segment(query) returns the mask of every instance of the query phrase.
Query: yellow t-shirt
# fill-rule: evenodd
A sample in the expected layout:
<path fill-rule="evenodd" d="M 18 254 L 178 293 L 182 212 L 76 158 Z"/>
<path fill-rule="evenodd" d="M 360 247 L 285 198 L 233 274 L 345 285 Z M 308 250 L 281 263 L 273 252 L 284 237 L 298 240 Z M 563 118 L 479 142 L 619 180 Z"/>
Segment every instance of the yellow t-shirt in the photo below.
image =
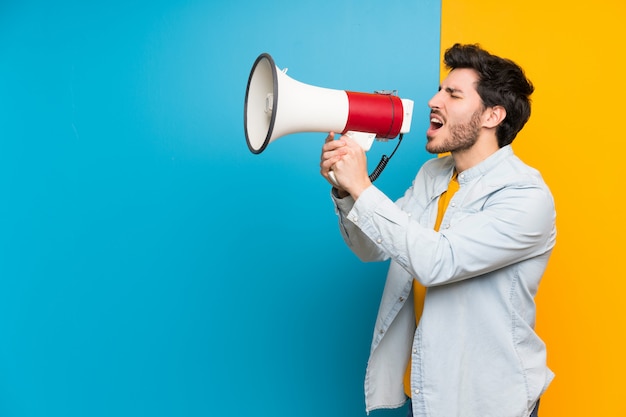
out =
<path fill-rule="evenodd" d="M 452 197 L 459 188 L 456 171 L 455 171 L 448 185 L 448 189 L 441 194 L 438 204 L 438 208 L 437 217 L 434 229 L 438 231 L 445 212 Z M 416 323 L 419 323 L 423 308 L 426 292 L 426 288 L 414 279 L 412 284 Z M 410 357 L 404 377 L 404 390 L 407 396 L 411 397 L 410 385 L 411 365 Z"/>

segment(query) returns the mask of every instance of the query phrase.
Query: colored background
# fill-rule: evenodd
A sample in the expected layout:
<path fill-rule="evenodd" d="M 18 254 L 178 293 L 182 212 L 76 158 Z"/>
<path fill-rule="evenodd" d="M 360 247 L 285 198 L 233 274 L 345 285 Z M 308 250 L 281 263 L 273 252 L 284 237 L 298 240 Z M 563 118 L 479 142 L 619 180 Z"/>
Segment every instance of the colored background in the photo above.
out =
<path fill-rule="evenodd" d="M 267 52 L 296 79 L 314 86 L 361 91 L 397 89 L 402 97 L 416 100 L 413 129 L 377 183 L 393 197 L 400 196 L 425 158 L 424 137 L 428 115 L 426 101 L 438 88 L 441 2 L 323 1 L 110 1 L 106 3 L 62 0 L 57 2 L 3 0 L 0 13 L 0 415 L 8 417 L 79 416 L 356 416 L 365 414 L 362 388 L 369 343 L 387 265 L 364 265 L 348 252 L 340 239 L 327 184 L 317 173 L 323 134 L 300 134 L 274 142 L 261 156 L 249 153 L 243 134 L 243 106 L 245 87 L 252 63 L 260 53 Z M 370 152 L 372 165 L 396 143 L 377 143 Z M 381 416 L 403 416 L 404 410 L 376 412 Z"/>
<path fill-rule="evenodd" d="M 109 2 L 105 5 L 76 2 L 4 1 L 0 9 L 0 416 L 233 416 L 252 412 L 262 416 L 363 415 L 362 381 L 372 327 L 386 265 L 362 265 L 345 249 L 337 233 L 326 184 L 317 174 L 321 135 L 301 134 L 276 141 L 261 156 L 248 153 L 243 134 L 243 96 L 250 67 L 259 52 L 270 52 L 292 77 L 313 85 L 352 90 L 398 89 L 401 96 L 417 101 L 412 130 L 378 183 L 392 198 L 400 195 L 424 159 L 425 103 L 438 85 L 440 52 L 455 42 L 476 42 L 523 65 L 536 86 L 532 119 L 513 145 L 517 153 L 543 173 L 557 200 L 559 241 L 538 296 L 538 330 L 549 346 L 549 363 L 558 375 L 542 401 L 541 416 L 625 416 L 621 377 L 625 371 L 622 255 L 624 230 L 621 205 L 622 102 L 620 69 L 626 10 L 621 0 L 588 3 L 523 1 L 504 3 L 491 0 L 288 2 L 231 1 L 226 4 L 195 1 Z M 394 144 L 376 144 L 370 153 L 372 162 Z M 402 416 L 402 410 L 373 413 L 382 416 Z"/>
<path fill-rule="evenodd" d="M 538 311 L 537 330 L 548 346 L 548 363 L 557 375 L 541 402 L 540 416 L 595 416 L 618 417 L 626 415 L 626 404 L 623 399 L 623 376 L 626 372 L 626 335 L 626 315 L 624 311 L 625 273 L 623 252 L 626 229 L 622 207 L 623 174 L 621 157 L 626 150 L 623 129 L 622 65 L 626 35 L 626 3 L 621 0 L 600 0 L 593 2 L 546 1 L 534 0 L 506 2 L 490 0 L 442 0 L 442 50 L 455 42 L 477 42 L 491 51 L 513 59 L 524 67 L 536 88 L 531 119 L 512 146 L 525 161 L 541 170 L 556 199 L 558 236 L 555 250 L 537 297 Z"/>

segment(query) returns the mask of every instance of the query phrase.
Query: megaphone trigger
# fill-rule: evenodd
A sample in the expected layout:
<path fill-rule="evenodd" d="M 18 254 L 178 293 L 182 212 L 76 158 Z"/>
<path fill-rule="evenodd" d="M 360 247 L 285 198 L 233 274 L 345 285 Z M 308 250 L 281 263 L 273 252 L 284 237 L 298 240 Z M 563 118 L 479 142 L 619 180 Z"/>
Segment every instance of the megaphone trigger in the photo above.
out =
<path fill-rule="evenodd" d="M 376 138 L 376 134 L 374 133 L 360 132 L 350 131 L 345 133 L 346 136 L 348 136 L 359 144 L 364 151 L 369 151 L 372 145 L 375 138 Z"/>

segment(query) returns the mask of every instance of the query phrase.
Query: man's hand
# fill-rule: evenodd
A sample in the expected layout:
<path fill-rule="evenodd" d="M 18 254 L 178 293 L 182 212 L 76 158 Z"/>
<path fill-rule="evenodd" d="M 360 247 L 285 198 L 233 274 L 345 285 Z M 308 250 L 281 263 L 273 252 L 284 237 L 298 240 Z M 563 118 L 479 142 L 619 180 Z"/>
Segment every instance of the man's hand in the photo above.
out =
<path fill-rule="evenodd" d="M 334 140 L 335 135 L 332 131 L 326 138 L 322 151 L 320 167 L 322 176 L 328 180 L 331 184 L 337 188 L 340 197 L 350 194 L 356 200 L 363 190 L 367 188 L 372 184 L 367 173 L 367 161 L 365 153 L 361 146 L 348 136 L 341 136 L 338 140 Z M 330 178 L 328 173 L 332 170 L 337 183 L 336 185 Z"/>

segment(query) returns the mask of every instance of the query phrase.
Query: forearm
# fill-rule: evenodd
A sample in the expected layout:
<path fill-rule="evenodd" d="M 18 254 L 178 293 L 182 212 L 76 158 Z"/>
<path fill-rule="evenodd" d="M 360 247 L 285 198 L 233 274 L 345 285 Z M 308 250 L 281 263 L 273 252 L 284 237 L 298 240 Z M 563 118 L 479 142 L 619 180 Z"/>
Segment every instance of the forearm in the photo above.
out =
<path fill-rule="evenodd" d="M 421 224 L 414 214 L 407 210 L 401 202 L 394 203 L 374 186 L 363 193 L 346 216 L 345 223 L 359 228 L 360 234 L 375 245 L 376 249 L 369 247 L 371 253 L 384 253 L 426 286 L 440 285 L 475 277 L 545 253 L 553 247 L 553 213 L 548 201 L 542 202 L 542 191 L 525 189 L 521 199 L 518 191 L 501 192 L 498 197 L 491 195 L 491 204 L 486 206 L 481 198 L 476 203 L 481 209 L 472 212 L 470 205 L 449 218 L 453 226 L 442 232 L 435 232 L 429 224 Z"/>
<path fill-rule="evenodd" d="M 335 210 L 338 217 L 341 235 L 347 245 L 359 259 L 365 262 L 381 261 L 388 258 L 384 251 L 381 251 L 379 246 L 374 242 L 352 221 L 347 218 L 355 203 L 354 199 L 347 192 L 333 188 L 332 197 L 335 204 Z M 340 196 L 345 193 L 344 197 Z"/>

